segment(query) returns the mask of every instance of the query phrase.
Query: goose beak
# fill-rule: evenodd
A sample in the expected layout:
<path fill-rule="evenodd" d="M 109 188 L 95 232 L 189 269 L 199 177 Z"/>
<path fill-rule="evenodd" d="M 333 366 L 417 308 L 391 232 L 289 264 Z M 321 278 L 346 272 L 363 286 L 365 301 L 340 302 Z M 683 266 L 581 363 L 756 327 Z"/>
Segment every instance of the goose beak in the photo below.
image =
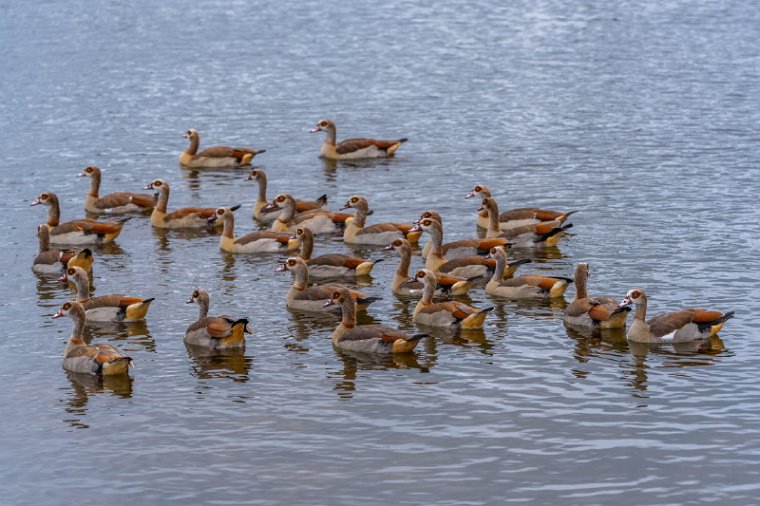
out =
<path fill-rule="evenodd" d="M 329 300 L 328 300 L 323 304 L 323 308 L 325 307 L 329 307 L 335 305 L 335 301 L 334 303 L 332 299 Z"/>
<path fill-rule="evenodd" d="M 87 173 L 81 172 L 77 174 L 77 177 L 85 177 Z"/>
<path fill-rule="evenodd" d="M 278 208 L 277 204 L 273 201 L 272 201 L 262 208 L 263 211 L 267 211 L 272 210 Z"/>
<path fill-rule="evenodd" d="M 421 225 L 421 221 L 416 221 L 418 222 L 415 222 L 413 227 L 409 230 L 409 233 L 414 232 L 420 231 L 422 230 Z"/>
<path fill-rule="evenodd" d="M 351 207 L 349 202 L 347 202 L 338 210 L 345 210 L 350 208 Z"/>
<path fill-rule="evenodd" d="M 65 282 L 69 281 L 68 277 L 65 273 L 57 279 L 59 280 L 57 281 L 61 282 Z"/>
<path fill-rule="evenodd" d="M 52 319 L 56 319 L 65 316 L 62 309 L 58 309 L 60 310 L 56 313 L 52 315 Z"/>
<path fill-rule="evenodd" d="M 278 266 L 275 270 L 275 272 L 283 272 L 287 270 L 287 267 L 285 262 L 282 263 L 282 264 Z"/>
<path fill-rule="evenodd" d="M 405 284 L 411 284 L 417 282 L 417 281 L 416 277 L 411 277 L 404 281 Z"/>
<path fill-rule="evenodd" d="M 393 245 L 392 243 L 383 248 L 385 250 L 391 250 L 393 249 Z"/>
<path fill-rule="evenodd" d="M 471 199 L 478 195 L 473 191 L 472 191 L 467 194 L 466 194 L 464 198 L 467 199 Z"/>
<path fill-rule="evenodd" d="M 308 132 L 313 133 L 320 132 L 322 127 L 316 126 L 309 130 L 311 131 Z"/>
<path fill-rule="evenodd" d="M 190 299 L 186 301 L 186 304 L 189 304 L 194 303 L 194 299 L 191 297 Z"/>
<path fill-rule="evenodd" d="M 626 297 L 622 299 L 622 301 L 618 304 L 618 308 L 620 308 L 629 307 L 632 303 L 633 302 L 632 299 L 626 296 Z"/>
<path fill-rule="evenodd" d="M 40 200 L 38 199 L 36 199 L 30 202 L 30 206 L 35 206 L 41 204 Z"/>
<path fill-rule="evenodd" d="M 143 187 L 143 190 L 149 190 L 154 189 L 153 184 L 151 183 Z"/>

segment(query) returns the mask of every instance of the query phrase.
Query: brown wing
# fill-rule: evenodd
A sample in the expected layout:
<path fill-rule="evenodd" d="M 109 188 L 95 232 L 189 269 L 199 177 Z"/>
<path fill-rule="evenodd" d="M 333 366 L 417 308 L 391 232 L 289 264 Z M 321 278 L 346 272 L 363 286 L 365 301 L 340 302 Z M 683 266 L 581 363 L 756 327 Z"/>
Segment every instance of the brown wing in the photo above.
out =
<path fill-rule="evenodd" d="M 437 274 L 437 284 L 440 286 L 449 287 L 453 286 L 457 282 L 465 281 L 465 279 L 457 276 L 449 276 L 445 274 Z"/>
<path fill-rule="evenodd" d="M 291 237 L 291 234 L 271 231 L 255 231 L 257 232 L 252 232 L 236 239 L 233 243 L 243 245 L 262 239 L 273 239 L 282 244 L 287 244 Z"/>
<path fill-rule="evenodd" d="M 470 256 L 466 256 L 454 259 L 448 261 L 438 269 L 442 272 L 449 272 L 458 268 L 473 265 L 481 265 L 485 266 L 490 270 L 494 270 L 496 262 L 495 259 L 486 258 L 475 255 Z"/>
<path fill-rule="evenodd" d="M 164 216 L 164 221 L 168 221 L 176 219 L 182 219 L 192 215 L 198 215 L 199 217 L 207 219 L 214 215 L 216 208 L 210 208 L 186 207 L 174 211 Z"/>
<path fill-rule="evenodd" d="M 387 343 L 392 343 L 400 339 L 407 340 L 410 336 L 403 332 L 393 328 L 381 325 L 361 325 L 348 330 L 341 336 L 341 341 L 359 341 L 377 338 L 382 340 Z"/>
<path fill-rule="evenodd" d="M 385 147 L 381 147 L 378 143 L 384 141 L 377 141 L 371 138 L 354 138 L 352 139 L 347 139 L 339 143 L 336 147 L 336 153 L 341 154 L 347 154 L 376 145 L 381 149 L 386 149 L 394 143 L 388 143 Z"/>
<path fill-rule="evenodd" d="M 674 312 L 662 314 L 653 317 L 647 321 L 650 327 L 650 332 L 657 337 L 661 337 L 679 329 L 692 322 L 695 314 L 696 310 L 692 309 L 684 309 Z"/>
<path fill-rule="evenodd" d="M 581 298 L 583 299 L 578 299 L 570 303 L 565 310 L 565 315 L 572 317 L 577 317 L 582 315 L 588 312 L 593 306 L 590 302 L 588 298 Z"/>
<path fill-rule="evenodd" d="M 392 223 L 379 223 L 371 225 L 360 230 L 357 234 L 375 233 L 390 232 L 398 232 L 403 233 L 396 224 Z"/>
<path fill-rule="evenodd" d="M 519 280 L 522 282 L 518 286 L 526 284 L 533 286 L 539 287 L 546 290 L 550 290 L 558 281 L 569 281 L 567 278 L 551 277 L 535 274 L 525 274 L 512 279 Z"/>
<path fill-rule="evenodd" d="M 522 220 L 536 218 L 536 213 L 540 210 L 537 208 L 517 208 L 509 210 L 502 212 L 499 216 L 499 221 L 504 222 L 516 220 Z"/>
<path fill-rule="evenodd" d="M 196 157 L 221 158 L 233 157 L 239 160 L 250 154 L 257 154 L 256 150 L 248 148 L 235 148 L 224 146 L 217 146 L 208 148 L 197 154 Z"/>
<path fill-rule="evenodd" d="M 296 212 L 304 212 L 312 210 L 318 209 L 324 206 L 327 202 L 326 196 L 318 200 L 314 201 L 301 200 L 297 199 L 296 202 Z"/>
<path fill-rule="evenodd" d="M 468 239 L 447 243 L 443 245 L 444 254 L 451 249 L 464 248 L 473 248 L 481 251 L 488 252 L 492 247 L 501 246 L 509 242 L 505 237 L 497 237 L 499 238 L 479 239 Z"/>
<path fill-rule="evenodd" d="M 104 235 L 116 233 L 120 231 L 124 223 L 112 222 L 99 222 L 94 220 L 84 219 L 82 220 L 75 220 L 63 223 L 53 228 L 51 234 L 59 235 L 74 232 L 82 232 L 86 234 L 92 233 L 100 235 Z"/>
<path fill-rule="evenodd" d="M 360 258 L 352 257 L 340 254 L 325 254 L 307 261 L 307 265 L 321 265 L 328 266 L 345 267 L 351 269 L 355 269 L 362 263 L 366 262 L 366 260 Z"/>
<path fill-rule="evenodd" d="M 128 297 L 118 294 L 111 294 L 91 298 L 86 302 L 84 303 L 86 311 L 87 310 L 103 307 L 116 307 L 125 308 L 130 305 L 143 302 L 145 298 Z"/>
<path fill-rule="evenodd" d="M 565 215 L 565 213 L 550 210 L 538 209 L 535 212 L 535 218 L 542 221 L 546 221 L 561 220 Z"/>
<path fill-rule="evenodd" d="M 715 310 L 693 309 L 694 313 L 692 321 L 695 323 L 709 323 L 719 319 L 724 316 L 724 313 Z"/>
<path fill-rule="evenodd" d="M 125 357 L 117 349 L 107 344 L 102 343 L 102 344 L 95 345 L 81 346 L 74 349 L 66 355 L 66 358 L 86 358 L 93 359 L 97 364 L 102 365 L 116 359 Z"/>
<path fill-rule="evenodd" d="M 150 195 L 127 192 L 113 192 L 115 193 L 108 194 L 98 199 L 94 202 L 94 206 L 101 209 L 108 209 L 120 207 L 128 205 L 131 203 L 138 206 L 146 208 L 153 207 L 153 197 Z"/>

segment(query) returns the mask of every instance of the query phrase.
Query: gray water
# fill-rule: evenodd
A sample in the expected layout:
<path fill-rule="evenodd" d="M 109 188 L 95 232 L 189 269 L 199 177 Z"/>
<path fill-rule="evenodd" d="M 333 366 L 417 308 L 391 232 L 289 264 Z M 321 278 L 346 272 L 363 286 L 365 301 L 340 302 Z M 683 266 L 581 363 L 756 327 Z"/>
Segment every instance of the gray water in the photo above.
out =
<path fill-rule="evenodd" d="M 753 2 L 620 1 L 412 2 L 135 2 L 0 2 L 0 119 L 5 232 L 2 236 L 0 390 L 0 489 L 3 504 L 494 504 L 517 503 L 613 504 L 754 503 L 760 488 L 760 389 L 757 382 L 758 178 L 760 107 L 760 11 Z M 697 306 L 737 311 L 718 338 L 695 346 L 631 346 L 619 332 L 589 337 L 564 329 L 561 302 L 503 302 L 474 290 L 471 303 L 495 306 L 481 335 L 434 333 L 410 357 L 363 357 L 338 352 L 328 340 L 335 318 L 306 316 L 283 308 L 290 276 L 273 272 L 279 258 L 223 255 L 213 234 L 154 231 L 145 217 L 132 217 L 115 245 L 95 250 L 95 293 L 157 297 L 144 324 L 89 329 L 98 342 L 110 342 L 133 356 L 136 366 L 128 382 L 67 375 L 59 363 L 71 322 L 49 317 L 71 294 L 62 284 L 29 271 L 44 210 L 27 206 L 42 190 L 59 193 L 64 220 L 80 217 L 88 183 L 74 176 L 92 162 L 104 169 L 103 191 L 138 190 L 158 176 L 173 184 L 169 206 L 243 204 L 236 223 L 239 234 L 255 227 L 247 217 L 256 192 L 243 170 L 194 172 L 179 168 L 176 157 L 187 144 L 179 135 L 190 127 L 200 130 L 202 145 L 249 145 L 268 150 L 256 159 L 270 175 L 270 197 L 283 190 L 308 199 L 327 192 L 335 210 L 354 192 L 368 195 L 375 221 L 410 221 L 428 207 L 443 213 L 447 240 L 473 236 L 475 203 L 462 198 L 476 182 L 490 184 L 502 208 L 531 205 L 580 211 L 559 247 L 539 254 L 525 271 L 569 276 L 579 260 L 591 263 L 591 292 L 623 296 L 633 286 L 648 290 L 651 312 Z M 183 304 L 197 285 L 212 293 L 212 311 L 249 316 L 256 330 L 243 355 L 204 357 L 188 352 L 181 339 L 198 308 Z M 339 136 L 410 137 L 394 160 L 352 164 L 323 162 L 317 156 L 322 137 L 306 132 L 323 116 L 335 120 Z M 412 330 L 413 300 L 394 298 L 388 287 L 398 259 L 382 249 L 347 249 L 339 240 L 317 242 L 316 253 L 354 251 L 382 259 L 365 291 L 381 298 L 364 319 Z"/>

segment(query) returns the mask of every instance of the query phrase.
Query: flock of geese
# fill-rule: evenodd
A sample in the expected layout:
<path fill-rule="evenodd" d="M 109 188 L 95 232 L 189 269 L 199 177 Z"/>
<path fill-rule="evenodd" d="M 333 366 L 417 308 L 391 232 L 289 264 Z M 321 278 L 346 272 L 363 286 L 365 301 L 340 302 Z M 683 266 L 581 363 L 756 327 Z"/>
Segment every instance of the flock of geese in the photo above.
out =
<path fill-rule="evenodd" d="M 340 308 L 341 319 L 331 338 L 337 348 L 372 353 L 409 353 L 427 333 L 411 334 L 386 325 L 357 325 L 356 311 L 364 311 L 377 298 L 335 282 L 310 284 L 310 280 L 353 279 L 370 274 L 377 261 L 335 253 L 312 256 L 318 235 L 340 233 L 347 244 L 383 246 L 401 257 L 390 286 L 393 294 L 420 297 L 413 314 L 414 323 L 430 328 L 482 329 L 491 307 L 477 308 L 452 298 L 483 287 L 488 295 L 509 299 L 563 297 L 570 284 L 575 283 L 575 295 L 565 310 L 564 320 L 568 325 L 591 330 L 625 328 L 631 307 L 635 313 L 626 333 L 628 340 L 646 343 L 675 343 L 707 338 L 719 331 L 734 312 L 690 308 L 646 318 L 648 298 L 642 289 L 631 289 L 619 303 L 615 297 L 588 295 L 589 265 L 578 263 L 573 279 L 537 274 L 517 274 L 517 270 L 531 259 L 510 260 L 511 253 L 555 246 L 572 225 L 566 221 L 575 213 L 533 208 L 514 209 L 501 212 L 487 185 L 477 184 L 464 198 L 480 198 L 481 206 L 475 218 L 477 226 L 485 231 L 482 237 L 444 243 L 442 218 L 436 211 L 426 211 L 414 222 L 367 223 L 372 213 L 366 196 L 353 194 L 337 212 L 326 210 L 327 198 L 324 194 L 312 200 L 299 200 L 286 193 L 267 200 L 267 174 L 262 168 L 252 168 L 248 179 L 258 183 L 258 197 L 252 208 L 252 219 L 271 228 L 236 236 L 234 213 L 241 206 L 208 208 L 192 207 L 169 210 L 170 184 L 157 178 L 144 188 L 156 194 L 118 192 L 100 196 L 101 170 L 90 165 L 78 175 L 90 178 L 91 186 L 83 207 L 87 213 L 103 216 L 150 212 L 151 226 L 166 229 L 221 227 L 220 249 L 239 254 L 292 253 L 276 270 L 291 272 L 292 284 L 284 300 L 289 309 L 311 312 L 335 311 Z M 64 352 L 63 367 L 70 371 L 97 374 L 127 374 L 132 359 L 107 343 L 86 344 L 83 332 L 87 322 L 132 322 L 145 319 L 153 299 L 115 294 L 91 297 L 89 292 L 93 261 L 92 249 L 60 250 L 50 246 L 86 246 L 113 242 L 126 222 L 80 219 L 61 223 L 59 200 L 55 193 L 45 192 L 30 204 L 48 206 L 47 221 L 38 226 L 39 250 L 31 268 L 38 273 L 59 275 L 77 288 L 76 300 L 65 302 L 52 318 L 70 317 L 74 326 Z M 185 343 L 214 351 L 245 347 L 245 333 L 253 333 L 248 319 L 226 315 L 209 316 L 210 296 L 198 287 L 187 302 L 198 304 L 199 318 L 186 329 Z M 337 142 L 334 122 L 324 118 L 310 131 L 326 133 L 319 156 L 336 160 L 392 157 L 406 139 L 388 140 L 357 138 Z M 264 150 L 218 146 L 199 151 L 200 134 L 192 128 L 184 134 L 190 145 L 179 156 L 181 166 L 195 168 L 245 168 Z M 429 239 L 420 252 L 425 267 L 409 274 L 415 247 L 424 233 Z"/>

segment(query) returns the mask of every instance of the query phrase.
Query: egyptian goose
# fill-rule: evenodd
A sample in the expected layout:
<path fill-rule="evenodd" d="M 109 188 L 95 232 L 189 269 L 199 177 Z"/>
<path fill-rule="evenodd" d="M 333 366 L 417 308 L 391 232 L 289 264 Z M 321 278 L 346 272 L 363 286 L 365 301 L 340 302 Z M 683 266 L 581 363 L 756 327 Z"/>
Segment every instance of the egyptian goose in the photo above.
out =
<path fill-rule="evenodd" d="M 223 224 L 223 230 L 219 241 L 219 245 L 222 250 L 233 253 L 265 253 L 282 252 L 298 248 L 298 243 L 289 233 L 268 231 L 254 231 L 240 237 L 234 237 L 234 218 L 232 208 L 218 208 L 208 221 L 221 220 Z"/>
<path fill-rule="evenodd" d="M 64 268 L 77 266 L 81 267 L 90 274 L 92 272 L 93 256 L 91 250 L 86 248 L 79 252 L 67 250 L 60 250 L 51 248 L 50 243 L 49 228 L 44 224 L 40 224 L 38 228 L 39 248 L 38 253 L 33 262 L 32 269 L 34 272 L 46 274 L 61 274 Z"/>
<path fill-rule="evenodd" d="M 375 260 L 365 259 L 335 253 L 322 255 L 312 258 L 314 242 L 314 236 L 311 230 L 307 227 L 300 227 L 296 230 L 295 239 L 300 244 L 301 250 L 299 255 L 307 264 L 310 277 L 325 278 L 366 276 L 370 273 L 376 263 L 382 261 L 382 259 Z"/>
<path fill-rule="evenodd" d="M 103 343 L 92 345 L 85 344 L 83 336 L 85 321 L 85 310 L 82 304 L 74 301 L 64 303 L 51 318 L 60 318 L 68 315 L 73 321 L 72 333 L 64 352 L 63 365 L 64 369 L 78 373 L 98 374 L 109 375 L 126 374 L 132 361 L 130 357 L 124 355 L 111 345 Z"/>
<path fill-rule="evenodd" d="M 535 224 L 544 221 L 558 220 L 563 222 L 571 215 L 578 211 L 561 212 L 537 208 L 516 208 L 511 210 L 503 211 L 499 216 L 499 225 L 501 230 L 505 230 L 525 225 Z M 467 199 L 475 197 L 488 198 L 492 197 L 491 191 L 486 185 L 480 184 L 474 187 L 464 198 Z M 489 227 L 489 218 L 486 210 L 479 210 L 477 217 L 477 226 L 486 229 Z"/>
<path fill-rule="evenodd" d="M 495 268 L 495 261 L 483 258 L 478 255 L 465 255 L 450 260 L 446 258 L 442 242 L 443 232 L 441 223 L 429 217 L 421 220 L 413 227 L 412 231 L 420 230 L 431 236 L 428 242 L 432 245 L 430 251 L 426 258 L 425 268 L 435 272 L 439 272 L 465 277 L 484 276 Z M 473 250 L 477 250 L 477 246 L 481 244 L 488 244 L 490 240 L 481 240 L 475 239 L 448 243 L 452 250 L 472 242 Z M 506 244 L 507 239 L 492 240 L 493 245 Z M 451 264 L 454 260 L 458 261 Z"/>
<path fill-rule="evenodd" d="M 99 193 L 101 182 L 101 169 L 94 165 L 86 167 L 83 171 L 78 174 L 79 177 L 90 177 L 91 181 L 90 190 L 86 198 L 84 207 L 86 212 L 97 214 L 123 214 L 133 212 L 142 212 L 153 208 L 154 202 L 152 195 L 128 192 L 117 192 L 108 194 L 99 198 Z"/>
<path fill-rule="evenodd" d="M 422 220 L 427 219 L 432 219 L 438 222 L 443 226 L 443 221 L 441 215 L 435 211 L 427 210 L 422 213 L 418 219 L 413 222 L 413 225 L 418 225 Z M 426 259 L 430 252 L 433 244 L 431 240 L 428 240 L 423 247 L 420 254 L 423 259 Z M 422 230 L 417 227 L 412 227 L 408 235 L 415 234 L 422 235 Z"/>
<path fill-rule="evenodd" d="M 547 298 L 562 297 L 572 281 L 568 278 L 546 276 L 535 274 L 520 275 L 515 277 L 511 274 L 504 275 L 507 268 L 507 256 L 504 247 L 496 247 L 491 250 L 490 255 L 497 263 L 492 277 L 487 284 L 485 291 L 490 295 L 513 299 L 536 298 Z"/>
<path fill-rule="evenodd" d="M 336 128 L 333 122 L 328 119 L 323 119 L 318 122 L 315 127 L 309 131 L 312 133 L 323 131 L 327 134 L 321 147 L 320 156 L 330 159 L 340 160 L 355 159 L 382 158 L 391 158 L 402 143 L 407 141 L 407 137 L 396 140 L 377 140 L 370 138 L 356 138 L 343 140 L 339 143 L 336 142 Z"/>
<path fill-rule="evenodd" d="M 182 152 L 179 158 L 180 164 L 186 167 L 193 168 L 237 168 L 249 165 L 255 156 L 266 151 L 262 149 L 258 150 L 250 148 L 235 148 L 224 146 L 215 146 L 198 153 L 200 138 L 198 131 L 194 129 L 190 129 L 182 135 L 189 140 L 189 145 L 187 149 Z"/>
<path fill-rule="evenodd" d="M 82 219 L 60 223 L 60 209 L 59 200 L 56 194 L 51 192 L 47 192 L 39 195 L 30 205 L 35 206 L 40 204 L 48 206 L 48 216 L 46 224 L 49 230 L 51 242 L 59 244 L 70 244 L 74 245 L 85 244 L 98 244 L 111 242 L 121 233 L 123 222 L 101 222 L 90 219 Z"/>
<path fill-rule="evenodd" d="M 721 329 L 726 321 L 734 316 L 733 310 L 725 313 L 716 310 L 698 309 L 686 309 L 657 315 L 646 321 L 647 297 L 642 289 L 631 289 L 620 304 L 621 308 L 634 304 L 635 310 L 633 320 L 627 331 L 627 339 L 634 342 L 649 343 L 676 343 L 687 342 L 710 337 L 717 334 Z"/>
<path fill-rule="evenodd" d="M 486 254 L 494 247 L 508 244 L 508 240 L 505 238 L 466 239 L 442 244 L 443 232 L 441 223 L 432 218 L 424 218 L 416 223 L 411 230 L 427 232 L 430 236 L 428 243 L 431 247 L 426 258 L 426 268 L 435 271 L 449 259 Z"/>
<path fill-rule="evenodd" d="M 134 322 L 144 319 L 154 298 L 145 298 L 129 297 L 119 294 L 113 294 L 94 297 L 89 297 L 89 278 L 86 272 L 80 267 L 67 268 L 61 280 L 74 282 L 77 290 L 77 302 L 81 303 L 85 310 L 87 320 L 98 322 Z"/>
<path fill-rule="evenodd" d="M 331 336 L 333 345 L 338 348 L 351 351 L 377 353 L 407 353 L 412 352 L 420 340 L 428 336 L 425 334 L 416 334 L 412 335 L 394 328 L 382 325 L 367 325 L 357 326 L 356 313 L 357 305 L 353 294 L 347 288 L 341 288 L 333 291 L 332 296 L 323 304 L 327 307 L 340 306 L 342 314 L 342 320 Z"/>
<path fill-rule="evenodd" d="M 279 232 L 293 232 L 299 227 L 309 227 L 314 234 L 328 233 L 334 233 L 337 229 L 337 224 L 341 224 L 351 217 L 349 214 L 341 213 L 336 213 L 322 209 L 316 209 L 296 214 L 296 200 L 289 194 L 278 194 L 262 211 L 267 212 L 274 210 L 281 210 L 271 226 L 271 230 Z"/>
<path fill-rule="evenodd" d="M 619 307 L 617 300 L 613 297 L 603 296 L 589 297 L 587 290 L 587 281 L 589 274 L 588 263 L 579 263 L 576 267 L 574 277 L 576 294 L 570 304 L 566 307 L 563 318 L 565 322 L 573 326 L 590 328 L 613 329 L 626 327 L 627 314 L 631 307 Z"/>
<path fill-rule="evenodd" d="M 352 219 L 346 222 L 343 237 L 345 242 L 352 244 L 375 245 L 386 245 L 398 238 L 404 238 L 413 229 L 412 225 L 397 223 L 382 223 L 366 226 L 365 225 L 369 210 L 367 199 L 359 195 L 353 195 L 347 201 L 341 209 L 355 208 L 355 213 Z"/>
<path fill-rule="evenodd" d="M 389 250 L 394 250 L 399 253 L 400 259 L 400 263 L 395 273 L 391 286 L 392 293 L 399 295 L 414 295 L 421 294 L 422 287 L 422 283 L 408 283 L 410 278 L 408 271 L 411 262 L 412 252 L 411 244 L 405 239 L 396 239 L 384 249 Z M 466 294 L 472 285 L 472 281 L 479 278 L 480 276 L 468 279 L 456 276 L 449 276 L 441 273 L 438 277 L 438 285 L 435 292 L 435 296 L 457 296 Z"/>
<path fill-rule="evenodd" d="M 252 180 L 257 182 L 259 188 L 257 200 L 254 204 L 252 215 L 254 219 L 266 223 L 273 221 L 278 215 L 278 208 L 274 208 L 264 211 L 264 208 L 269 204 L 266 196 L 267 184 L 267 173 L 261 168 L 258 167 L 251 170 L 247 180 Z M 321 208 L 327 204 L 327 196 L 326 194 L 313 201 L 295 199 L 295 212 L 300 213 Z"/>
<path fill-rule="evenodd" d="M 208 316 L 208 311 L 210 299 L 208 293 L 202 289 L 195 289 L 187 303 L 196 303 L 199 307 L 199 319 L 188 327 L 184 336 L 184 342 L 190 345 L 216 350 L 238 349 L 245 347 L 245 333 L 253 333 L 248 324 L 248 319 L 244 318 L 235 319 L 227 316 Z"/>
<path fill-rule="evenodd" d="M 181 208 L 170 213 L 167 213 L 167 207 L 170 191 L 169 183 L 162 179 L 157 179 L 143 188 L 157 190 L 159 195 L 157 203 L 151 214 L 151 224 L 157 228 L 167 229 L 190 228 L 207 228 L 209 225 L 209 219 L 215 214 L 216 208 L 209 208 L 191 207 Z M 240 205 L 230 207 L 233 210 L 239 209 Z"/>
<path fill-rule="evenodd" d="M 543 221 L 538 223 L 519 226 L 505 230 L 501 230 L 499 226 L 499 217 L 498 206 L 493 198 L 484 198 L 480 210 L 486 210 L 489 216 L 489 223 L 486 235 L 487 238 L 504 238 L 508 239 L 510 244 L 520 247 L 550 247 L 556 245 L 562 236 L 564 231 L 572 227 L 572 224 L 564 224 L 559 220 Z"/>
<path fill-rule="evenodd" d="M 419 324 L 438 327 L 458 327 L 464 329 L 482 329 L 487 315 L 494 307 L 490 307 L 479 310 L 462 302 L 450 301 L 433 303 L 433 297 L 437 282 L 436 275 L 428 269 L 424 269 L 416 273 L 415 279 L 424 285 L 422 299 L 417 303 L 413 315 L 413 321 Z"/>
<path fill-rule="evenodd" d="M 275 272 L 291 271 L 292 275 L 292 285 L 286 297 L 286 307 L 293 309 L 311 312 L 321 312 L 328 311 L 324 303 L 329 300 L 335 290 L 346 288 L 342 285 L 333 283 L 329 284 L 308 286 L 308 269 L 304 260 L 299 257 L 292 257 L 287 259 L 277 268 Z M 376 297 L 369 297 L 360 291 L 350 290 L 353 296 L 361 306 L 365 306 L 376 300 Z"/>

